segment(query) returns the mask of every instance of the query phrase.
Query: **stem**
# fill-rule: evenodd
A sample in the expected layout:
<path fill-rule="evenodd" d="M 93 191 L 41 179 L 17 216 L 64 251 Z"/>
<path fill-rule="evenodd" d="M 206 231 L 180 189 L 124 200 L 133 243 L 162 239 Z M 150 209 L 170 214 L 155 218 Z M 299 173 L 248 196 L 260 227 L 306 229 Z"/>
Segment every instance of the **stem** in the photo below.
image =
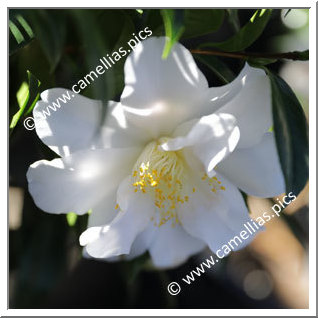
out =
<path fill-rule="evenodd" d="M 246 60 L 252 58 L 257 58 L 278 59 L 303 60 L 305 59 L 300 55 L 304 52 L 293 51 L 295 52 L 280 53 L 267 53 L 245 52 L 226 52 L 214 50 L 208 50 L 192 49 L 191 52 L 195 54 L 210 55 L 220 56 L 239 59 L 244 59 Z"/>

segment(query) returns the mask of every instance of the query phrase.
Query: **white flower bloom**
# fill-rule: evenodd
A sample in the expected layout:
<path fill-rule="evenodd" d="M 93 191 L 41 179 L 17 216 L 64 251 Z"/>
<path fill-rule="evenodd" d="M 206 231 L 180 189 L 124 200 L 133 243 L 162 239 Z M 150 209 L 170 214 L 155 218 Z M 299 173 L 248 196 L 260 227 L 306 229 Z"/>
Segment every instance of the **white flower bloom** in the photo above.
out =
<path fill-rule="evenodd" d="M 87 254 L 96 258 L 108 258 L 125 254 L 131 259 L 149 250 L 154 264 L 159 267 L 169 267 L 178 265 L 207 245 L 214 252 L 240 232 L 244 223 L 250 220 L 247 209 L 239 189 L 253 196 L 270 197 L 284 192 L 284 183 L 273 136 L 268 131 L 272 124 L 270 83 L 264 71 L 246 66 L 234 81 L 222 87 L 209 88 L 206 79 L 196 65 L 190 52 L 180 44 L 176 44 L 166 61 L 161 59 L 165 39 L 152 37 L 142 42 L 127 59 L 125 66 L 125 87 L 119 103 L 110 102 L 105 122 L 97 134 L 102 108 L 102 103 L 78 95 L 45 120 L 40 113 L 66 90 L 52 89 L 43 92 L 33 112 L 37 134 L 45 144 L 62 157 L 51 161 L 41 160 L 31 165 L 27 174 L 30 192 L 39 208 L 50 213 L 66 213 L 70 211 L 82 214 L 92 209 L 87 230 L 80 236 L 80 243 L 85 246 Z M 251 242 L 251 236 L 240 248 Z"/>

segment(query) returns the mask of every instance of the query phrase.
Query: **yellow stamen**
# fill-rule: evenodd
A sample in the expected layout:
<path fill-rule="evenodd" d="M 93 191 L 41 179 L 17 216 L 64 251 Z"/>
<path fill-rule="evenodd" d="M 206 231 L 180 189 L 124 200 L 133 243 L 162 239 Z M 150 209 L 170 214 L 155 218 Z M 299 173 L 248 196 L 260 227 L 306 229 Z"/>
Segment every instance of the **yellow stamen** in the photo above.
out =
<path fill-rule="evenodd" d="M 159 145 L 165 141 L 161 140 L 157 142 L 152 142 L 147 145 L 137 161 L 132 172 L 134 191 L 136 192 L 140 191 L 152 196 L 156 210 L 159 215 L 156 222 L 154 217 L 152 220 L 156 226 L 161 226 L 170 221 L 175 225 L 181 223 L 178 219 L 176 211 L 178 203 L 182 204 L 189 201 L 189 196 L 184 194 L 182 185 L 186 183 L 187 176 L 184 171 L 183 159 L 175 152 L 171 151 L 167 152 L 160 149 Z M 195 192 L 195 188 L 193 188 L 193 192 Z"/>

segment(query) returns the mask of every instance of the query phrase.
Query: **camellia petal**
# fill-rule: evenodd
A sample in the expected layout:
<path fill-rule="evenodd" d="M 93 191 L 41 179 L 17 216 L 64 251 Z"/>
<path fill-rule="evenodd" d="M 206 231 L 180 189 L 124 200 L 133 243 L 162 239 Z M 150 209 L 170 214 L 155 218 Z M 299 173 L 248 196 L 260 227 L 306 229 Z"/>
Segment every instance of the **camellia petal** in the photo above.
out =
<path fill-rule="evenodd" d="M 158 228 L 153 226 L 153 224 L 149 224 L 146 229 L 136 236 L 136 238 L 131 246 L 129 254 L 122 254 L 118 256 L 107 257 L 101 258 L 96 258 L 99 260 L 103 260 L 108 262 L 112 262 L 122 260 L 131 260 L 143 254 L 147 251 L 151 244 L 154 238 Z M 91 233 L 88 232 L 87 232 L 89 236 L 91 234 L 90 239 L 93 241 L 99 238 L 99 232 L 96 227 L 93 225 L 91 226 L 95 228 Z M 86 258 L 93 258 L 87 252 L 85 246 L 83 249 L 83 256 Z M 82 244 L 84 245 L 84 243 L 89 244 L 85 240 L 85 235 L 81 239 Z M 94 233 L 96 234 L 94 238 Z"/>
<path fill-rule="evenodd" d="M 121 97 L 122 104 L 141 109 L 147 109 L 156 101 L 164 100 L 183 104 L 188 96 L 193 102 L 194 94 L 197 98 L 200 92 L 204 91 L 209 87 L 205 77 L 198 68 L 190 52 L 183 46 L 177 43 L 167 59 L 162 59 L 162 52 L 166 39 L 163 37 L 158 38 L 152 37 L 140 43 L 135 47 L 134 51 L 127 59 L 125 65 L 125 88 Z"/>
<path fill-rule="evenodd" d="M 247 63 L 235 80 L 224 86 L 208 88 L 189 51 L 180 44 L 176 44 L 173 49 L 167 60 L 162 60 L 161 55 L 165 40 L 164 38 L 152 38 L 138 44 L 133 53 L 127 60 L 125 67 L 125 71 L 126 85 L 121 100 L 124 105 L 127 118 L 137 126 L 141 127 L 150 138 L 157 138 L 163 135 L 170 135 L 175 127 L 180 124 L 193 118 L 211 114 L 221 108 L 235 98 L 245 88 L 246 84 L 251 82 L 255 77 L 254 70 Z M 156 72 L 156 84 L 149 79 L 153 78 L 153 68 L 159 69 Z M 197 82 L 188 81 L 190 77 L 198 78 Z M 180 64 L 180 60 L 185 62 Z M 230 113 L 225 110 L 224 113 Z"/>
<path fill-rule="evenodd" d="M 138 147 L 144 147 L 149 140 L 149 136 L 145 134 L 142 128 L 135 125 L 133 121 L 130 120 L 130 115 L 128 111 L 119 103 L 111 101 L 108 104 L 106 117 L 105 122 L 100 128 L 100 142 L 104 148 L 115 148 Z"/>
<path fill-rule="evenodd" d="M 205 242 L 214 253 L 225 244 L 235 237 L 239 235 L 240 231 L 244 230 L 244 223 L 250 221 L 247 208 L 241 195 L 236 187 L 226 181 L 219 175 L 215 175 L 211 182 L 215 184 L 212 189 L 216 192 L 212 192 L 207 178 L 205 183 L 192 179 L 191 184 L 196 186 L 197 191 L 189 197 L 189 201 L 178 208 L 178 215 L 185 230 L 191 235 L 200 239 Z M 241 240 L 238 244 L 233 246 L 233 250 L 237 250 L 242 248 L 248 244 L 255 236 L 252 236 L 245 240 Z"/>
<path fill-rule="evenodd" d="M 194 117 L 199 106 L 207 101 L 208 87 L 207 80 L 198 68 L 190 52 L 180 44 L 175 44 L 171 53 L 167 59 L 163 60 L 161 55 L 165 44 L 165 37 L 156 38 L 152 37 L 138 44 L 131 55 L 127 59 L 125 65 L 125 87 L 121 98 L 121 102 L 126 108 L 131 120 L 135 122 L 137 126 L 142 127 L 147 134 L 153 138 L 157 138 L 163 135 L 170 134 L 175 127 L 184 121 Z"/>
<path fill-rule="evenodd" d="M 120 184 L 117 196 L 119 207 L 118 215 L 109 225 L 89 228 L 81 235 L 80 240 L 81 245 L 85 245 L 87 253 L 91 256 L 97 258 L 104 258 L 124 254 L 129 254 L 131 247 L 137 236 L 139 234 L 145 230 L 150 221 L 150 217 L 154 214 L 155 211 L 153 203 L 148 196 L 146 196 L 141 193 L 135 193 L 133 188 L 131 185 L 131 179 L 129 176 Z"/>
<path fill-rule="evenodd" d="M 235 117 L 229 114 L 220 113 L 219 115 L 213 114 L 203 117 L 197 121 L 186 122 L 178 128 L 174 136 L 182 132 L 188 131 L 185 135 L 170 139 L 161 145 L 161 148 L 165 151 L 176 151 L 190 146 L 190 149 L 196 157 L 200 159 L 204 166 L 208 175 L 211 174 L 215 166 L 234 150 L 239 140 L 240 133 L 236 123 Z"/>
<path fill-rule="evenodd" d="M 81 151 L 67 157 L 50 161 L 43 160 L 36 162 L 30 166 L 27 175 L 29 186 L 29 190 L 37 206 L 43 210 L 52 213 L 63 213 L 74 212 L 78 214 L 85 213 L 103 199 L 106 194 L 117 186 L 129 172 L 128 167 L 130 167 L 136 159 L 138 152 L 138 148 L 131 148 L 121 149 L 106 149 Z"/>
<path fill-rule="evenodd" d="M 272 197 L 283 193 L 285 190 L 284 178 L 280 166 L 279 159 L 275 143 L 274 134 L 269 132 L 265 134 L 260 142 L 255 146 L 250 148 L 238 149 L 232 154 L 218 165 L 217 170 L 225 176 L 245 192 L 250 195 L 261 197 Z"/>
<path fill-rule="evenodd" d="M 89 216 L 88 223 L 88 227 L 100 226 L 108 224 L 114 219 L 117 214 L 117 212 L 115 208 L 117 203 L 116 196 L 118 185 L 114 184 L 111 188 L 109 188 L 106 195 L 97 203 L 91 208 L 92 211 Z"/>
<path fill-rule="evenodd" d="M 264 71 L 259 69 L 250 67 L 246 64 L 245 69 L 246 73 L 246 77 L 244 77 L 244 85 L 238 94 L 224 106 L 219 109 L 218 112 L 233 114 L 237 120 L 237 124 L 240 130 L 240 139 L 237 147 L 244 148 L 249 147 L 259 143 L 263 136 L 269 129 L 272 125 L 271 97 L 270 82 Z"/>
<path fill-rule="evenodd" d="M 208 88 L 208 92 L 205 98 L 205 102 L 196 109 L 196 115 L 202 117 L 200 116 L 208 115 L 219 110 L 220 108 L 220 112 L 228 113 L 232 113 L 232 108 L 231 111 L 223 110 L 228 108 L 222 106 L 225 106 L 233 100 L 244 89 L 245 85 L 253 79 L 254 69 L 252 68 L 246 63 L 236 78 L 231 82 L 225 85 L 216 87 L 212 87 Z"/>
<path fill-rule="evenodd" d="M 72 91 L 61 88 L 53 88 L 45 91 L 41 93 L 41 101 L 38 101 L 33 111 L 36 132 L 43 142 L 59 155 L 64 156 L 79 150 L 87 149 L 93 147 L 101 147 L 100 140 L 94 139 L 97 129 L 100 123 L 102 105 L 101 101 L 93 100 L 74 93 Z M 68 97 L 64 97 L 65 103 L 58 99 L 63 98 L 63 94 Z"/>
<path fill-rule="evenodd" d="M 121 104 L 110 101 L 107 108 L 106 119 L 104 123 L 101 122 L 102 112 L 102 102 L 90 99 L 63 88 L 54 88 L 42 92 L 41 96 L 42 100 L 38 101 L 33 111 L 36 131 L 41 140 L 54 151 L 61 156 L 65 156 L 80 150 L 86 149 L 107 148 L 111 147 L 120 148 L 143 146 L 147 139 L 143 133 L 142 129 L 135 126 L 127 120 L 124 109 Z M 64 96 L 74 96 L 69 100 Z M 65 99 L 66 103 L 61 102 L 61 98 Z"/>
<path fill-rule="evenodd" d="M 173 228 L 171 222 L 167 222 L 164 226 L 159 227 L 156 233 L 156 235 L 149 249 L 151 256 L 153 262 L 156 267 L 164 268 L 175 267 L 181 264 L 186 261 L 189 257 L 201 251 L 206 245 L 200 240 L 191 236 L 184 230 L 182 226 L 177 225 Z"/>
<path fill-rule="evenodd" d="M 159 228 L 155 227 L 151 222 L 144 231 L 139 234 L 138 235 L 135 240 L 131 247 L 130 253 L 128 255 L 124 255 L 124 256 L 126 260 L 130 260 L 141 255 L 146 252 L 149 248 L 154 239 L 155 239 L 158 229 Z"/>

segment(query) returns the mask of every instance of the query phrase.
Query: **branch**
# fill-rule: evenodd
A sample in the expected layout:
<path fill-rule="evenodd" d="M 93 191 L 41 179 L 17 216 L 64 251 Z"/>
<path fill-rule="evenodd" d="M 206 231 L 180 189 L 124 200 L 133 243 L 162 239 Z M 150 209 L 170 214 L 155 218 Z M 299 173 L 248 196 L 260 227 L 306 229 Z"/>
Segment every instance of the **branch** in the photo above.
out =
<path fill-rule="evenodd" d="M 305 61 L 309 59 L 309 50 L 303 51 L 298 51 L 283 53 L 267 53 L 245 52 L 226 52 L 214 50 L 207 50 L 193 49 L 189 51 L 194 54 L 209 55 L 220 56 L 232 58 L 248 60 L 252 58 L 277 59 L 283 59 L 298 60 Z"/>

